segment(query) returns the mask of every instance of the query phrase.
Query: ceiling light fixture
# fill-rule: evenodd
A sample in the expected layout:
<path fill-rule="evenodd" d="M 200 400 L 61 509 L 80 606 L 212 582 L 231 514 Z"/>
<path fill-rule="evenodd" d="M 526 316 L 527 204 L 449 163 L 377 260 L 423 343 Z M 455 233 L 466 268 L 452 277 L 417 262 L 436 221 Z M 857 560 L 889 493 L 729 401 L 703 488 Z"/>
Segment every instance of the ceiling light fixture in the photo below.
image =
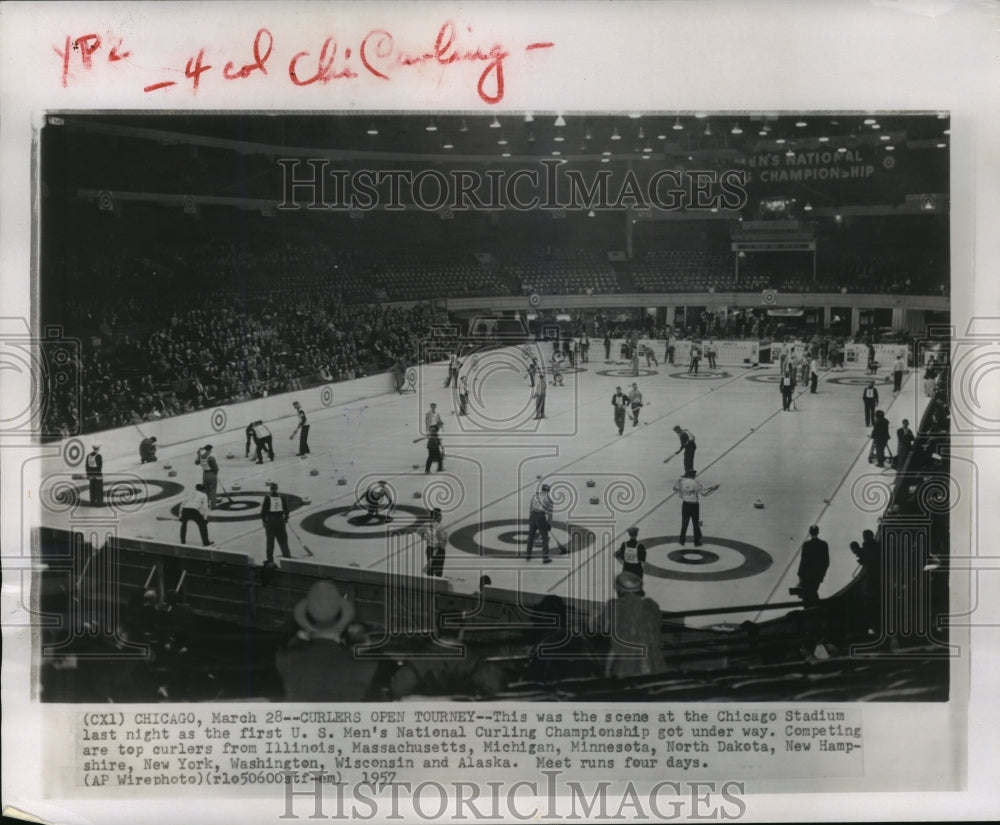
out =
<path fill-rule="evenodd" d="M 380 133 L 373 122 L 368 129 L 367 134 L 371 136 L 376 136 Z"/>
<path fill-rule="evenodd" d="M 529 124 L 533 122 L 534 120 L 533 115 L 529 112 L 530 113 L 526 113 L 524 119 L 524 123 Z"/>
<path fill-rule="evenodd" d="M 557 128 L 566 127 L 566 122 L 561 114 L 557 116 L 554 124 Z"/>
<path fill-rule="evenodd" d="M 499 128 L 502 126 L 501 125 L 497 117 L 498 116 L 494 116 L 493 120 L 490 124 L 490 128 Z"/>
<path fill-rule="evenodd" d="M 617 129 L 618 128 L 615 128 L 611 137 L 611 140 L 616 141 L 620 140 L 622 138 L 621 137 Z"/>
<path fill-rule="evenodd" d="M 798 128 L 804 128 L 807 126 L 807 122 L 806 122 L 802 120 L 796 122 L 795 126 Z"/>
<path fill-rule="evenodd" d="M 807 202 L 804 207 L 804 211 L 809 212 L 813 210 L 813 208 L 810 202 Z"/>
<path fill-rule="evenodd" d="M 829 141 L 829 137 L 825 136 L 820 136 L 817 140 L 821 143 L 825 143 Z"/>
<path fill-rule="evenodd" d="M 465 133 L 463 132 L 468 132 L 468 126 L 466 120 L 463 118 L 461 121 L 459 131 Z"/>
<path fill-rule="evenodd" d="M 680 118 L 676 118 L 674 126 L 673 124 L 673 130 L 678 131 L 683 130 L 684 128 L 679 119 Z"/>
<path fill-rule="evenodd" d="M 432 119 L 430 119 L 426 127 L 426 131 L 431 132 L 437 132 L 437 127 Z"/>
<path fill-rule="evenodd" d="M 734 135 L 742 135 L 743 131 L 737 122 L 731 129 L 731 133 Z"/>
<path fill-rule="evenodd" d="M 706 126 L 704 132 L 704 136 L 709 137 L 713 136 L 712 135 L 711 127 L 710 123 L 706 123 Z"/>

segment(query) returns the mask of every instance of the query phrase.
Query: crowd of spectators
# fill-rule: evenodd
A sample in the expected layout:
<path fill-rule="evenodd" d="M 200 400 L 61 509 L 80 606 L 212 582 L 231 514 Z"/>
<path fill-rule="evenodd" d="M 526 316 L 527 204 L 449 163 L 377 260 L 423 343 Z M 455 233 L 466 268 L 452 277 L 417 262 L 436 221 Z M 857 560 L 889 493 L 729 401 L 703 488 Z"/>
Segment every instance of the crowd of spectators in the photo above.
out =
<path fill-rule="evenodd" d="M 146 334 L 119 333 L 114 314 L 102 321 L 102 335 L 86 338 L 78 368 L 82 377 L 79 404 L 74 386 L 62 388 L 52 395 L 47 411 L 47 431 L 61 434 L 110 428 L 177 415 L 209 406 L 236 402 L 328 382 L 350 380 L 386 370 L 401 358 L 411 364 L 420 358 L 420 342 L 430 333 L 430 324 L 439 318 L 427 304 L 401 308 L 373 305 L 345 305 L 337 299 L 335 291 L 318 289 L 292 295 L 277 293 L 261 295 L 240 305 L 224 304 L 209 293 L 198 299 L 197 305 L 174 309 L 161 326 Z"/>

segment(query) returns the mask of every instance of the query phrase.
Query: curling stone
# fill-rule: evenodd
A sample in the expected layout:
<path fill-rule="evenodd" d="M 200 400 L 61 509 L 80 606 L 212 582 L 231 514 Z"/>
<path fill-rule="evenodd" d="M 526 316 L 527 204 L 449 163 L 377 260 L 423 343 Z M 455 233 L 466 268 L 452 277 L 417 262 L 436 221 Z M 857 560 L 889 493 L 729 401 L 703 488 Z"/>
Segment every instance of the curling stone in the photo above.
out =
<path fill-rule="evenodd" d="M 759 499 L 758 499 L 753 504 L 754 508 L 759 509 L 764 509 L 765 506 L 763 501 Z"/>
<path fill-rule="evenodd" d="M 318 476 L 319 474 L 319 470 L 314 468 L 310 470 L 310 476 Z"/>
<path fill-rule="evenodd" d="M 420 464 L 414 464 L 410 467 L 414 470 L 420 469 L 419 468 Z"/>
<path fill-rule="evenodd" d="M 163 464 L 163 468 L 167 470 L 173 469 L 172 468 L 172 464 L 168 462 Z"/>
<path fill-rule="evenodd" d="M 597 505 L 599 502 L 599 498 L 595 496 L 596 497 L 591 497 L 589 500 L 591 505 Z"/>
<path fill-rule="evenodd" d="M 422 492 L 420 491 L 415 491 L 413 494 L 413 498 L 417 499 L 422 498 Z"/>
<path fill-rule="evenodd" d="M 585 485 L 589 488 L 592 488 L 596 486 L 596 482 L 593 480 L 587 480 Z"/>
<path fill-rule="evenodd" d="M 233 459 L 235 458 L 235 454 L 231 452 L 228 452 L 226 456 L 227 459 Z"/>
<path fill-rule="evenodd" d="M 179 474 L 174 470 L 170 470 L 168 473 L 168 477 L 175 477 Z"/>
<path fill-rule="evenodd" d="M 301 500 L 304 505 L 312 504 L 311 503 L 311 498 L 307 496 L 303 496 Z"/>
<path fill-rule="evenodd" d="M 242 484 L 239 482 L 235 482 L 231 484 L 231 489 L 235 491 L 240 491 L 242 488 Z"/>
<path fill-rule="evenodd" d="M 345 486 L 347 483 L 347 479 L 344 477 L 340 477 L 337 482 L 338 486 Z"/>

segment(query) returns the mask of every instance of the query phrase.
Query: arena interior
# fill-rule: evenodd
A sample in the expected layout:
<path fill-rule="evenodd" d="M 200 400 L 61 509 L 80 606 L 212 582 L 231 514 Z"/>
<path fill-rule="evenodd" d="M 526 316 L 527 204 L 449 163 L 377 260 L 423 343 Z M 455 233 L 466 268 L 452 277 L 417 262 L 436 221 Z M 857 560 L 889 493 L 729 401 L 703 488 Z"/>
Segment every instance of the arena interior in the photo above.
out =
<path fill-rule="evenodd" d="M 949 117 L 939 113 L 510 113 L 191 115 L 50 114 L 39 136 L 39 323 L 46 374 L 42 473 L 25 540 L 45 567 L 33 594 L 37 611 L 54 618 L 39 640 L 40 694 L 47 702 L 492 700 L 587 701 L 945 701 L 949 694 L 947 627 L 949 568 Z"/>

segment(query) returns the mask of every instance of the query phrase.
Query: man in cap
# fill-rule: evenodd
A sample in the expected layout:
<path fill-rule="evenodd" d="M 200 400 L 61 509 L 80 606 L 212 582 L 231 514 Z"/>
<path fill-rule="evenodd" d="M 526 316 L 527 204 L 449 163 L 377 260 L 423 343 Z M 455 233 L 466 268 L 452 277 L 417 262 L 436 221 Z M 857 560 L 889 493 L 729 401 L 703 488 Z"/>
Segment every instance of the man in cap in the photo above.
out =
<path fill-rule="evenodd" d="M 201 467 L 203 474 L 202 482 L 208 499 L 209 509 L 215 509 L 217 502 L 218 475 L 219 469 L 217 461 L 212 454 L 213 446 L 208 444 L 198 451 L 195 464 Z"/>
<path fill-rule="evenodd" d="M 654 600 L 644 596 L 641 578 L 623 570 L 615 579 L 616 598 L 607 604 L 602 614 L 603 622 L 602 630 L 610 636 L 610 648 L 605 663 L 605 676 L 611 678 L 623 678 L 658 673 L 667 669 L 662 650 L 662 618 L 659 606 Z"/>
<path fill-rule="evenodd" d="M 92 446 L 92 452 L 87 455 L 85 462 L 86 470 L 86 474 L 89 484 L 89 492 L 90 502 L 92 506 L 103 506 L 104 503 L 103 498 L 104 493 L 103 488 L 103 472 L 102 474 L 103 460 L 99 452 L 101 447 L 96 444 Z"/>
<path fill-rule="evenodd" d="M 433 508 L 430 520 L 426 525 L 417 528 L 416 532 L 423 538 L 426 544 L 425 554 L 427 559 L 427 565 L 426 569 L 427 575 L 434 577 L 442 577 L 446 553 L 446 548 L 449 536 L 448 531 L 441 526 L 442 512 L 441 508 Z"/>
<path fill-rule="evenodd" d="M 186 544 L 186 538 L 188 522 L 193 521 L 199 530 L 203 546 L 208 547 L 211 543 L 209 539 L 207 519 L 208 515 L 208 501 L 205 491 L 204 484 L 195 484 L 195 489 L 181 505 L 180 516 L 180 544 Z"/>
<path fill-rule="evenodd" d="M 295 605 L 293 616 L 299 629 L 288 645 L 279 648 L 275 657 L 276 668 L 283 680 L 286 701 L 303 702 L 328 702 L 361 701 L 369 697 L 378 662 L 372 659 L 355 658 L 354 641 L 365 642 L 366 636 L 361 625 L 356 622 L 353 601 L 330 580 L 314 582 L 306 596 Z"/>
<path fill-rule="evenodd" d="M 634 526 L 628 529 L 629 540 L 623 542 L 615 555 L 623 564 L 623 571 L 636 576 L 642 581 L 644 573 L 644 565 L 646 558 L 646 547 L 637 539 L 639 528 Z"/>
<path fill-rule="evenodd" d="M 283 558 L 292 558 L 289 550 L 286 525 L 289 519 L 290 510 L 287 498 L 278 492 L 278 483 L 271 481 L 269 485 L 269 492 L 264 497 L 261 509 L 261 517 L 266 535 L 266 558 L 265 565 L 274 566 L 274 544 L 277 539 Z"/>
<path fill-rule="evenodd" d="M 155 436 L 143 438 L 139 445 L 140 459 L 141 464 L 156 462 L 156 448 L 157 439 Z"/>
<path fill-rule="evenodd" d="M 542 484 L 539 490 L 532 497 L 529 507 L 529 527 L 528 531 L 526 561 L 531 561 L 534 543 L 536 534 L 541 534 L 543 557 L 543 563 L 550 563 L 549 552 L 549 538 L 553 509 L 553 502 L 549 492 L 550 484 Z"/>
<path fill-rule="evenodd" d="M 309 454 L 308 437 L 310 426 L 307 422 L 307 417 L 299 402 L 295 401 L 293 406 L 297 414 L 298 420 L 297 426 L 290 436 L 290 440 L 294 439 L 296 433 L 300 434 L 299 445 L 299 449 L 296 455 L 299 457 Z"/>

